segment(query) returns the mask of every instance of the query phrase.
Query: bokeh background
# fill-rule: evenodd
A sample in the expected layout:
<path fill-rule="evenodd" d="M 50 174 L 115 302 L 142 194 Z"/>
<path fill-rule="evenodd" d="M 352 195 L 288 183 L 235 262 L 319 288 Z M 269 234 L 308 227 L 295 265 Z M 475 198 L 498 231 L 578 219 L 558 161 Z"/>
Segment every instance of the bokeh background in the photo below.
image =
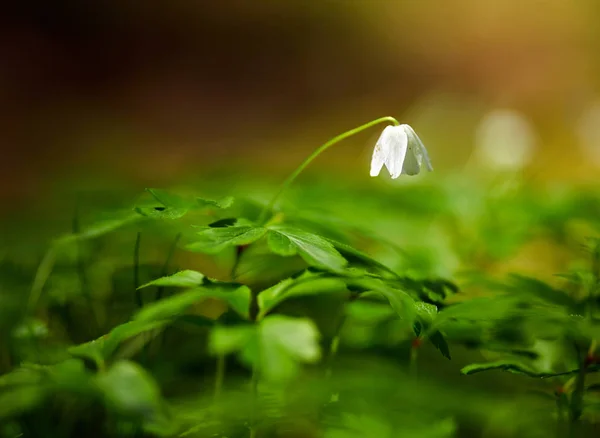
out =
<path fill-rule="evenodd" d="M 413 126 L 429 148 L 437 172 L 460 172 L 492 165 L 523 167 L 536 180 L 594 181 L 600 165 L 600 5 L 596 0 L 404 0 L 164 1 L 106 0 L 93 2 L 24 0 L 8 2 L 0 28 L 0 91 L 1 191 L 4 206 L 45 196 L 61 181 L 82 179 L 119 180 L 140 186 L 168 184 L 184 176 L 214 173 L 224 170 L 252 173 L 277 182 L 317 146 L 335 134 L 377 117 L 391 115 Z M 375 131 L 354 138 L 321 156 L 312 169 L 331 173 L 331 177 L 366 177 Z"/>

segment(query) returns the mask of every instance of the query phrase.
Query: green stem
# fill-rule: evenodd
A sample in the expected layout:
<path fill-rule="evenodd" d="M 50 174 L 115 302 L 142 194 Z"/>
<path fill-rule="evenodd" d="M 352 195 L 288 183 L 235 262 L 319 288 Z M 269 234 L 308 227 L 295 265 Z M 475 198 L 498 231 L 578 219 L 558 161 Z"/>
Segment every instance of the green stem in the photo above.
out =
<path fill-rule="evenodd" d="M 577 426 L 576 424 L 580 418 L 583 410 L 583 400 L 585 389 L 585 377 L 587 369 L 587 364 L 585 360 L 585 356 L 581 354 L 576 344 L 575 347 L 579 359 L 580 367 L 577 375 L 575 379 L 575 387 L 571 395 L 571 398 L 569 406 L 569 418 L 572 430 L 576 430 Z"/>
<path fill-rule="evenodd" d="M 44 256 L 38 267 L 32 286 L 27 306 L 27 312 L 28 316 L 33 316 L 42 293 L 43 288 L 52 271 L 56 257 L 56 249 L 54 245 L 49 248 L 49 249 Z"/>
<path fill-rule="evenodd" d="M 76 239 L 75 246 L 76 267 L 81 287 L 81 292 L 88 304 L 93 315 L 97 330 L 101 329 L 100 317 L 98 313 L 93 299 L 89 289 L 87 278 L 85 262 L 82 252 L 82 245 L 80 241 Z M 78 206 L 76 206 L 72 224 L 72 233 L 75 235 L 79 235 L 80 231 L 79 210 Z"/>
<path fill-rule="evenodd" d="M 221 354 L 217 356 L 216 367 L 216 375 L 214 392 L 214 396 L 215 402 L 219 398 L 220 394 L 221 394 L 225 376 L 226 363 L 225 359 L 225 355 Z"/>
<path fill-rule="evenodd" d="M 411 377 L 416 378 L 417 376 L 417 364 L 418 352 L 418 348 L 412 347 L 411 346 L 410 353 L 409 372 Z"/>
<path fill-rule="evenodd" d="M 170 248 L 166 259 L 161 272 L 161 277 L 167 276 L 169 267 L 171 261 L 175 251 L 178 243 L 182 235 L 181 233 L 178 233 L 172 243 Z M 164 293 L 164 287 L 160 286 L 157 291 L 156 301 L 160 300 Z"/>
<path fill-rule="evenodd" d="M 262 211 L 259 217 L 258 223 L 262 225 L 265 221 L 269 211 L 273 208 L 278 198 L 291 184 L 299 175 L 316 157 L 329 148 L 339 142 L 345 139 L 361 132 L 380 123 L 389 122 L 396 126 L 401 125 L 394 117 L 386 116 L 371 121 L 353 129 L 347 131 L 331 139 L 317 149 L 281 184 L 278 190 L 268 204 Z"/>
<path fill-rule="evenodd" d="M 140 246 L 141 240 L 141 232 L 138 231 L 134 248 L 134 287 L 136 303 L 139 309 L 143 306 L 143 302 L 139 288 L 140 284 L 139 277 Z"/>
<path fill-rule="evenodd" d="M 258 404 L 258 373 L 255 365 L 252 370 L 251 384 L 252 404 L 251 408 L 250 431 L 250 438 L 256 438 L 258 435 L 257 427 L 258 409 L 257 402 Z"/>

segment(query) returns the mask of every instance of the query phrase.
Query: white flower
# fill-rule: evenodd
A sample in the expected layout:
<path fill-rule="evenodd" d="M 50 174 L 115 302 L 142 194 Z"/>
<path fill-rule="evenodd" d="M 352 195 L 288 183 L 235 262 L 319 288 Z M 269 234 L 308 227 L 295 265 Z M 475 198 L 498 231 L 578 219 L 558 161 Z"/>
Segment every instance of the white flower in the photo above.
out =
<path fill-rule="evenodd" d="M 372 158 L 370 174 L 373 177 L 378 176 L 384 164 L 389 172 L 392 179 L 398 178 L 402 174 L 411 175 L 415 175 L 419 174 L 423 165 L 429 171 L 433 171 L 428 154 L 422 142 L 412 128 L 408 124 L 403 124 L 398 126 L 388 126 L 384 129 L 375 146 Z"/>

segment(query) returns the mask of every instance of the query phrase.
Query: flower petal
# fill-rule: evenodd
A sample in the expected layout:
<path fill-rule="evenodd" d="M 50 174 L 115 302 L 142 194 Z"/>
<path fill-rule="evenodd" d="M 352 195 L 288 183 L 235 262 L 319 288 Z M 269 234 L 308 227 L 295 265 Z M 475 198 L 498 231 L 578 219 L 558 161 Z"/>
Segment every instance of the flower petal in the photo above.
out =
<path fill-rule="evenodd" d="M 370 172 L 370 176 L 374 177 L 378 176 L 384 164 L 386 159 L 386 155 L 383 149 L 382 144 L 378 141 L 375 146 L 372 157 L 371 164 Z"/>
<path fill-rule="evenodd" d="M 392 179 L 398 178 L 402 172 L 407 150 L 408 138 L 404 129 L 401 126 L 387 127 L 386 130 L 389 128 L 388 135 L 382 139 L 384 143 L 387 143 L 388 152 L 385 164 L 390 174 Z M 385 130 L 382 136 L 384 137 Z"/>
<path fill-rule="evenodd" d="M 426 169 L 431 172 L 433 170 L 429 156 L 427 151 L 424 145 L 420 139 L 411 126 L 407 125 L 402 125 L 406 131 L 409 139 L 409 148 L 412 149 L 411 151 L 419 165 L 419 169 L 424 163 Z"/>
<path fill-rule="evenodd" d="M 370 176 L 374 177 L 378 176 L 383 166 L 387 159 L 389 152 L 389 142 L 385 141 L 388 136 L 389 132 L 388 128 L 392 128 L 389 126 L 384 129 L 384 130 L 377 141 L 373 153 L 371 163 Z"/>
<path fill-rule="evenodd" d="M 402 170 L 402 174 L 409 175 L 416 175 L 420 173 L 421 167 L 421 160 L 418 158 L 422 158 L 416 152 L 418 146 L 409 138 L 407 149 L 406 157 L 403 166 Z"/>

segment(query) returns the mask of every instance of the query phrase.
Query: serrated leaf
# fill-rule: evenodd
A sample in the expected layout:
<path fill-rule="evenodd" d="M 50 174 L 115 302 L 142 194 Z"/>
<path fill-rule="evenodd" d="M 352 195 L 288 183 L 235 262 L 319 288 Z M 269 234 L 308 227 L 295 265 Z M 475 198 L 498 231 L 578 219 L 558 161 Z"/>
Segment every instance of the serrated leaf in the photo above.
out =
<path fill-rule="evenodd" d="M 144 216 L 156 219 L 167 219 L 171 220 L 178 219 L 184 216 L 194 206 L 191 202 L 180 196 L 160 189 L 147 188 L 146 191 L 151 194 L 155 201 L 156 201 L 161 205 L 139 205 L 134 208 L 136 212 Z"/>
<path fill-rule="evenodd" d="M 138 288 L 139 289 L 145 288 L 151 286 L 174 287 L 188 288 L 201 286 L 205 277 L 202 273 L 192 270 L 184 270 L 174 274 L 157 279 L 143 285 Z"/>
<path fill-rule="evenodd" d="M 428 303 L 422 302 L 415 302 L 415 309 L 418 316 L 421 321 L 427 324 L 432 323 L 438 313 L 436 306 Z"/>
<path fill-rule="evenodd" d="M 229 304 L 231 308 L 243 317 L 248 319 L 250 302 L 250 291 L 246 286 L 228 287 L 205 287 L 188 290 L 152 303 L 143 307 L 133 318 L 137 321 L 153 321 L 170 320 L 178 317 L 182 315 L 195 303 L 204 299 L 211 298 L 221 299 Z"/>
<path fill-rule="evenodd" d="M 461 369 L 462 374 L 468 375 L 490 370 L 500 370 L 515 374 L 519 374 L 526 375 L 530 377 L 541 378 L 547 378 L 560 376 L 564 376 L 577 373 L 580 371 L 578 370 L 574 370 L 557 373 L 553 373 L 539 372 L 532 368 L 524 364 L 508 360 L 502 360 L 495 362 L 469 365 Z M 597 371 L 599 367 L 593 366 L 586 369 L 587 372 L 592 372 Z"/>
<path fill-rule="evenodd" d="M 121 324 L 112 329 L 104 338 L 103 354 L 105 358 L 109 358 L 116 351 L 120 344 L 121 344 L 127 340 L 146 332 L 161 329 L 165 326 L 164 321 L 130 321 L 123 324 Z"/>
<path fill-rule="evenodd" d="M 417 317 L 417 311 L 415 305 L 415 300 L 408 294 L 402 290 L 390 286 L 385 282 L 376 278 L 362 277 L 364 278 L 347 278 L 346 281 L 349 289 L 360 291 L 363 297 L 367 292 L 373 292 L 385 298 L 386 300 L 399 317 L 407 326 L 412 328 Z"/>
<path fill-rule="evenodd" d="M 257 298 L 259 309 L 259 313 L 258 318 L 263 318 L 267 313 L 286 300 L 294 297 L 314 295 L 342 292 L 347 291 L 346 284 L 342 279 L 313 276 L 315 277 L 308 277 L 302 277 L 295 279 L 287 279 L 282 281 L 274 286 L 259 293 Z"/>
<path fill-rule="evenodd" d="M 279 233 L 288 238 L 292 245 L 296 247 L 298 253 L 309 265 L 336 272 L 342 271 L 348 263 L 346 259 L 336 250 L 332 244 L 325 239 L 319 236 L 306 231 L 285 226 L 274 226 L 270 228 L 271 232 Z"/>
<path fill-rule="evenodd" d="M 180 218 L 184 216 L 188 211 L 188 209 L 176 208 L 154 206 L 156 207 L 141 207 L 139 206 L 134 208 L 134 211 L 143 216 L 148 217 L 153 219 L 166 220 L 175 220 Z"/>
<path fill-rule="evenodd" d="M 325 239 L 331 243 L 338 252 L 347 259 L 350 260 L 353 258 L 361 262 L 365 265 L 377 268 L 380 270 L 388 273 L 395 277 L 397 277 L 396 273 L 388 267 L 373 258 L 367 254 L 344 243 L 334 240 L 330 238 Z"/>
<path fill-rule="evenodd" d="M 498 361 L 489 363 L 473 364 L 466 366 L 461 369 L 462 374 L 468 375 L 491 370 L 500 370 L 509 372 L 515 374 L 520 374 L 537 377 L 538 375 L 536 371 L 524 364 L 510 361 L 504 361 Z"/>
<path fill-rule="evenodd" d="M 267 237 L 267 242 L 270 249 L 276 254 L 283 256 L 292 256 L 297 254 L 297 248 L 291 241 L 288 237 L 283 234 L 269 230 Z"/>
<path fill-rule="evenodd" d="M 169 208 L 178 209 L 188 209 L 192 206 L 191 202 L 180 196 L 166 191 L 161 189 L 147 188 L 146 191 L 151 194 L 154 198 L 164 206 Z"/>
<path fill-rule="evenodd" d="M 517 297 L 505 296 L 485 297 L 477 297 L 455 304 L 449 306 L 440 311 L 428 330 L 429 333 L 443 328 L 446 323 L 463 319 L 469 321 L 485 321 L 487 322 L 500 320 L 523 312 L 522 304 L 524 299 Z"/>
<path fill-rule="evenodd" d="M 400 318 L 402 320 L 408 325 L 412 327 L 417 315 L 415 307 L 415 301 L 406 293 L 398 289 L 386 288 L 381 288 L 376 290 L 387 298 L 391 306 L 396 312 Z"/>
<path fill-rule="evenodd" d="M 230 196 L 223 198 L 219 200 L 214 200 L 197 197 L 196 201 L 200 208 L 212 207 L 220 209 L 226 209 L 232 206 L 234 202 L 234 198 Z"/>
<path fill-rule="evenodd" d="M 238 218 L 223 218 L 208 224 L 208 227 L 213 228 L 219 228 L 233 226 L 238 222 Z"/>
<path fill-rule="evenodd" d="M 451 360 L 451 355 L 449 347 L 447 342 L 445 338 L 441 332 L 437 331 L 433 333 L 428 337 L 429 342 L 447 359 Z"/>
<path fill-rule="evenodd" d="M 542 281 L 534 278 L 516 274 L 511 274 L 510 279 L 509 290 L 513 290 L 517 293 L 527 294 L 532 295 L 544 301 L 570 309 L 574 309 L 577 303 L 566 293 L 560 290 L 554 288 Z"/>
<path fill-rule="evenodd" d="M 109 333 L 91 341 L 68 348 L 68 353 L 74 357 L 86 359 L 93 361 L 99 368 L 103 367 L 105 362 L 113 355 L 121 344 L 129 339 L 146 332 L 162 328 L 166 322 L 164 321 L 129 321 L 129 322 L 119 325 L 112 329 Z"/>
<path fill-rule="evenodd" d="M 241 246 L 250 244 L 260 239 L 266 234 L 267 230 L 261 227 L 245 226 L 230 226 L 232 227 L 211 228 L 207 228 L 197 233 L 196 241 L 186 246 L 187 250 L 202 252 L 208 254 L 216 254 L 229 247 Z"/>

